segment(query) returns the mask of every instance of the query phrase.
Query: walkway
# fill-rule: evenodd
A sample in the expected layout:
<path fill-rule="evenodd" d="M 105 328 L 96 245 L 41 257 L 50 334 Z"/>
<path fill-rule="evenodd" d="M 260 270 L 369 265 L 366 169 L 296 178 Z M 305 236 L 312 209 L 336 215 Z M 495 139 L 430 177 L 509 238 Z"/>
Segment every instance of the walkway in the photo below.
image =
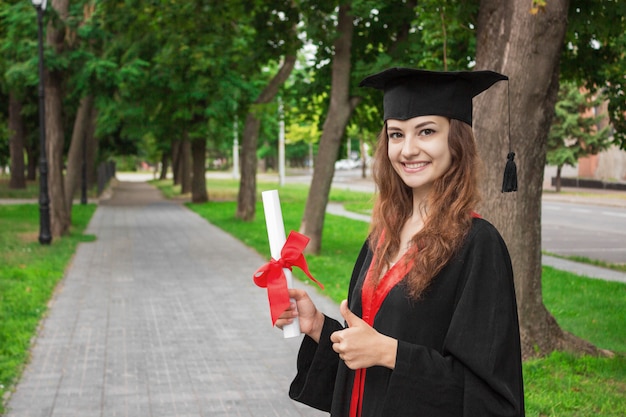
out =
<path fill-rule="evenodd" d="M 281 331 L 271 328 L 266 293 L 252 283 L 252 274 L 266 259 L 181 205 L 163 200 L 157 190 L 145 183 L 122 182 L 116 186 L 112 199 L 100 203 L 86 232 L 97 235 L 97 241 L 80 244 L 71 266 L 56 292 L 32 350 L 32 358 L 8 404 L 8 417 L 98 417 L 121 416 L 137 417 L 246 416 L 314 416 L 327 415 L 290 400 L 287 395 L 289 384 L 295 373 L 295 364 L 300 338 L 283 339 Z M 339 318 L 336 304 L 312 293 L 321 309 Z"/>

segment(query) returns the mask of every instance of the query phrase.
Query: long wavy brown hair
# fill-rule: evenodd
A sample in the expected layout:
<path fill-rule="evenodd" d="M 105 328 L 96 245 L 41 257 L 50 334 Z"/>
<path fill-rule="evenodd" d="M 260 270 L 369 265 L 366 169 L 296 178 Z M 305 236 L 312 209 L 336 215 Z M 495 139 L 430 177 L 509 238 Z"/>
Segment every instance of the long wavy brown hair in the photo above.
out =
<path fill-rule="evenodd" d="M 418 300 L 433 278 L 453 257 L 465 238 L 471 226 L 472 214 L 479 200 L 478 183 L 478 173 L 480 165 L 475 141 L 471 126 L 455 119 L 450 119 L 448 143 L 451 154 L 451 165 L 448 171 L 434 182 L 425 206 L 426 214 L 423 228 L 411 238 L 411 247 L 405 257 L 405 261 L 413 260 L 413 267 L 405 279 L 410 296 Z M 370 244 L 375 251 L 373 276 L 380 278 L 400 249 L 400 236 L 402 228 L 413 212 L 413 200 L 412 189 L 405 185 L 393 168 L 388 157 L 388 143 L 386 123 L 379 135 L 373 170 L 373 177 L 379 193 L 374 204 L 370 237 Z"/>

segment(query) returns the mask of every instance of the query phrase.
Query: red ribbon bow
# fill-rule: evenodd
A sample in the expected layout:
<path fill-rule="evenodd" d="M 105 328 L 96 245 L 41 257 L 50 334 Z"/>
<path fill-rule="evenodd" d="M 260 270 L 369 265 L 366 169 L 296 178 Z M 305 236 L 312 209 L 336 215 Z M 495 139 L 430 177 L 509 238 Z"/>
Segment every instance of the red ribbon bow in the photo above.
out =
<path fill-rule="evenodd" d="M 281 251 L 281 256 L 279 260 L 272 259 L 257 270 L 253 278 L 256 285 L 263 288 L 267 288 L 271 314 L 272 324 L 274 325 L 279 316 L 289 307 L 290 303 L 286 278 L 283 271 L 283 267 L 291 270 L 293 266 L 296 266 L 304 271 L 306 275 L 323 289 L 323 285 L 314 278 L 309 271 L 306 261 L 302 253 L 310 239 L 306 236 L 295 231 L 291 231 Z"/>

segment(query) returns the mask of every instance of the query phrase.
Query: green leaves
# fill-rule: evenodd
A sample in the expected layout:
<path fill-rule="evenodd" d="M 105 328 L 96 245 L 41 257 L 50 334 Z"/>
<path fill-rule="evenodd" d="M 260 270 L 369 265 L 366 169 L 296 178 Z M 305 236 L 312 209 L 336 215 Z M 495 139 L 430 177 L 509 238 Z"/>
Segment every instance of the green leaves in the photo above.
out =
<path fill-rule="evenodd" d="M 26 86 L 38 85 L 37 66 L 37 15 L 30 2 L 4 2 L 0 2 L 0 56 L 4 57 L 0 61 L 0 83 L 4 91 L 22 89 Z"/>
<path fill-rule="evenodd" d="M 594 110 L 602 104 L 604 96 L 600 94 L 585 93 L 573 82 L 562 82 L 559 94 L 559 100 L 555 107 L 555 115 L 548 139 L 547 161 L 551 165 L 561 166 L 565 165 L 576 166 L 580 157 L 596 154 L 610 146 L 609 130 L 607 126 L 600 128 L 604 116 L 601 114 L 596 117 Z"/>
<path fill-rule="evenodd" d="M 98 133 L 103 136 L 116 132 L 133 140 L 151 132 L 158 141 L 169 141 L 184 121 L 192 136 L 213 135 L 216 141 L 230 141 L 233 135 L 222 126 L 231 126 L 236 112 L 242 123 L 249 106 L 278 67 L 282 56 L 301 51 L 305 42 L 311 52 L 300 60 L 281 96 L 285 104 L 287 125 L 307 126 L 313 124 L 319 129 L 328 104 L 338 2 L 306 0 L 232 0 L 219 2 L 208 0 L 177 1 L 173 0 L 71 0 L 68 18 L 62 22 L 50 7 L 44 18 L 66 26 L 65 51 L 58 53 L 46 48 L 46 68 L 62 71 L 66 75 L 68 119 L 82 94 L 94 94 L 100 111 Z M 377 132 L 380 127 L 380 97 L 378 93 L 357 88 L 357 83 L 365 76 L 389 66 L 409 66 L 434 69 L 462 70 L 472 66 L 475 54 L 475 26 L 479 0 L 409 0 L 401 2 L 374 0 L 351 0 L 351 11 L 355 28 L 352 50 L 351 94 L 362 98 L 351 122 L 365 132 Z M 623 94 L 624 85 L 626 38 L 626 3 L 619 0 L 572 0 L 562 66 L 563 79 L 577 81 L 592 90 L 605 89 L 609 102 L 609 114 L 616 131 L 615 138 L 626 147 L 626 101 Z M 36 106 L 32 89 L 38 84 L 36 11 L 28 1 L 6 0 L 0 3 L 0 85 L 3 92 L 16 91 L 26 96 L 25 108 Z M 290 32 L 297 26 L 298 37 Z"/>
<path fill-rule="evenodd" d="M 619 0 L 572 0 L 570 5 L 568 30 L 563 52 L 561 67 L 562 79 L 576 81 L 591 91 L 604 90 L 609 101 L 609 115 L 615 131 L 614 140 L 622 149 L 626 149 L 626 101 L 624 97 L 624 76 L 626 69 L 626 3 Z"/>

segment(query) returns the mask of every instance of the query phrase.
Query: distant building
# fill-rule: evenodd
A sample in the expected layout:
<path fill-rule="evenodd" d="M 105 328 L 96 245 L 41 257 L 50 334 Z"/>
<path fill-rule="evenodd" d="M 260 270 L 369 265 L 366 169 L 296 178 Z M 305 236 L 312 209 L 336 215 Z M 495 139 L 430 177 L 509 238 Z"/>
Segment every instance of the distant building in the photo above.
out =
<path fill-rule="evenodd" d="M 592 155 L 579 159 L 578 168 L 578 176 L 582 178 L 589 178 L 607 181 L 626 181 L 626 151 L 622 150 L 617 146 L 612 147 L 596 155 Z M 604 102 L 602 106 L 596 107 L 590 110 L 589 116 L 596 116 L 600 114 L 606 115 L 608 112 L 608 102 Z M 607 115 L 598 126 L 599 129 L 603 128 L 609 124 L 609 119 Z"/>
<path fill-rule="evenodd" d="M 617 146 L 611 146 L 610 148 L 595 155 L 580 158 L 576 167 L 563 166 L 562 177 L 567 178 L 577 177 L 583 179 L 591 179 L 610 182 L 626 182 L 626 151 L 621 149 Z M 556 174 L 556 167 L 550 166 L 546 166 L 544 174 L 544 188 L 550 188 L 552 179 Z M 599 114 L 607 114 L 608 101 L 602 105 L 589 110 L 589 116 L 596 116 Z M 598 128 L 600 129 L 609 124 L 608 114 L 599 125 Z"/>

